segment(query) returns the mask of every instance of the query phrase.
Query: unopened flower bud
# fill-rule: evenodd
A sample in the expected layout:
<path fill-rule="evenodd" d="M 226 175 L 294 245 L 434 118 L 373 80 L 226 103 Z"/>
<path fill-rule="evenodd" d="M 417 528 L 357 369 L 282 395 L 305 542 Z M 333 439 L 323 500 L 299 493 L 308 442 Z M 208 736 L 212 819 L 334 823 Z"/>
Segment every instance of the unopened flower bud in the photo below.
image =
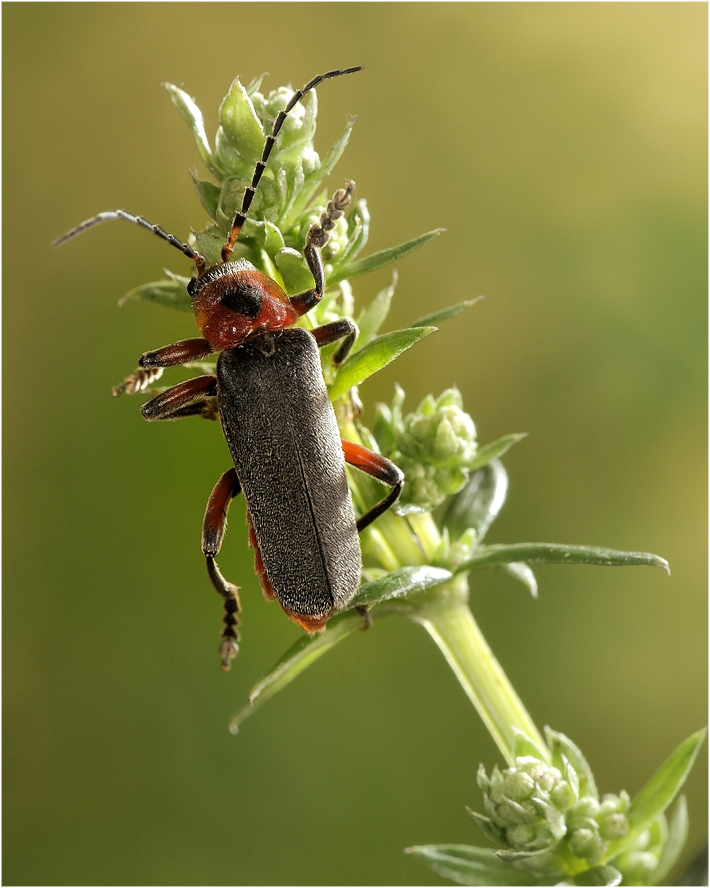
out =
<path fill-rule="evenodd" d="M 583 858 L 592 859 L 602 852 L 603 844 L 596 830 L 589 828 L 582 827 L 571 832 L 568 838 L 569 844 L 576 856 Z"/>

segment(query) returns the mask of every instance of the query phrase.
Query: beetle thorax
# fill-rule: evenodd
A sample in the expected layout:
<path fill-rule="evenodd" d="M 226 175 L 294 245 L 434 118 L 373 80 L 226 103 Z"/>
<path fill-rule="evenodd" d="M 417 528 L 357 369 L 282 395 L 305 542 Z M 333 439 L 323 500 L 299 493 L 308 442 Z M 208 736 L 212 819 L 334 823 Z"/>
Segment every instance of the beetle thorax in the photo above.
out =
<path fill-rule="evenodd" d="M 234 262 L 224 263 L 209 268 L 192 283 L 190 288 L 196 320 L 202 334 L 216 351 L 234 347 L 266 332 L 276 332 L 289 326 L 298 318 L 287 296 L 278 284 L 266 275 L 258 271 L 245 259 Z"/>

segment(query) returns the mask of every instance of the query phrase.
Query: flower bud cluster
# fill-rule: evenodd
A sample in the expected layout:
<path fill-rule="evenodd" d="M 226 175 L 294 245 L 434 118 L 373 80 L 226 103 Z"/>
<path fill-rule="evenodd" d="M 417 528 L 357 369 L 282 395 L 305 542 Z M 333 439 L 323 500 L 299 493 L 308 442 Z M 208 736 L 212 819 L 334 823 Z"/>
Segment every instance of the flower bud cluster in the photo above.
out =
<path fill-rule="evenodd" d="M 404 471 L 406 482 L 399 505 L 403 509 L 433 510 L 448 496 L 459 491 L 466 481 L 477 452 L 476 430 L 472 418 L 464 412 L 461 395 L 456 388 L 447 389 L 436 399 L 430 395 L 421 402 L 415 412 L 403 417 L 401 409 L 405 394 L 398 386 L 391 408 L 378 404 L 374 428 L 375 436 L 382 451 Z"/>
<path fill-rule="evenodd" d="M 561 756 L 561 768 L 552 766 L 532 755 L 521 755 L 516 758 L 514 766 L 503 770 L 494 767 L 489 778 L 481 764 L 477 777 L 478 786 L 483 793 L 486 817 L 473 813 L 474 819 L 488 838 L 513 851 L 536 855 L 526 860 L 525 868 L 543 868 L 552 873 L 561 861 L 568 861 L 570 852 L 592 868 L 602 858 L 611 843 L 626 836 L 629 830 L 628 812 L 630 801 L 624 790 L 618 795 L 604 795 L 600 802 L 595 795 L 580 796 L 580 777 L 565 756 Z M 629 851 L 615 863 L 623 873 L 627 884 L 648 884 L 657 865 L 663 842 L 645 832 Z M 558 846 L 564 844 L 564 853 Z"/>
<path fill-rule="evenodd" d="M 577 799 L 579 784 L 575 777 L 563 776 L 559 769 L 530 756 L 519 756 L 514 767 L 501 771 L 495 766 L 489 778 L 482 765 L 478 770 L 477 782 L 484 795 L 484 807 L 491 824 L 507 846 L 517 851 L 539 851 L 552 847 L 564 837 L 567 831 L 565 814 L 574 806 Z"/>
<path fill-rule="evenodd" d="M 632 848 L 619 857 L 616 864 L 624 878 L 624 884 L 633 885 L 648 885 L 656 883 L 655 875 L 668 835 L 668 829 L 665 819 L 662 814 L 651 828 L 643 831 L 633 843 Z"/>
<path fill-rule="evenodd" d="M 623 790 L 619 795 L 607 794 L 599 801 L 589 796 L 581 798 L 574 806 L 567 816 L 568 842 L 576 856 L 592 861 L 596 860 L 607 849 L 609 842 L 623 837 L 628 832 L 629 826 L 626 814 L 629 804 L 629 796 Z"/>
<path fill-rule="evenodd" d="M 312 275 L 302 254 L 307 233 L 313 224 L 317 225 L 331 195 L 323 186 L 325 178 L 347 144 L 352 121 L 328 154 L 324 166 L 314 147 L 318 106 L 315 90 L 310 90 L 294 105 L 282 122 L 233 255 L 246 258 L 270 276 L 280 279 L 288 293 L 294 293 L 312 286 Z M 202 115 L 192 99 L 176 87 L 170 87 L 172 98 L 195 134 L 203 159 L 218 184 L 194 177 L 199 197 L 214 223 L 192 237 L 189 243 L 204 255 L 209 263 L 218 262 L 222 244 L 242 201 L 276 120 L 292 99 L 295 91 L 288 85 L 266 92 L 260 91 L 261 77 L 246 87 L 236 78 L 220 105 L 214 152 L 210 149 L 204 130 Z M 337 220 L 322 253 L 327 280 L 340 264 L 354 259 L 368 240 L 368 215 L 363 201 L 358 201 L 347 214 Z"/>

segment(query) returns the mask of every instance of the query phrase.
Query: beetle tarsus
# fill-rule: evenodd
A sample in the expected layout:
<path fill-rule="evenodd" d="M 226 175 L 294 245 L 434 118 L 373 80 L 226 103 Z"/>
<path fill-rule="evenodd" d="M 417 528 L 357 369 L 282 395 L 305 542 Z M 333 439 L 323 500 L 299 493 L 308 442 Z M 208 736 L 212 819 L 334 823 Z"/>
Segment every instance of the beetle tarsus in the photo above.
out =
<path fill-rule="evenodd" d="M 154 367 L 148 368 L 138 367 L 134 374 L 126 377 L 121 384 L 117 385 L 112 388 L 112 396 L 120 396 L 124 394 L 134 394 L 146 390 L 151 384 L 159 379 L 163 373 L 163 367 Z"/>
<path fill-rule="evenodd" d="M 329 232 L 334 228 L 336 220 L 340 218 L 350 202 L 355 183 L 350 181 L 344 189 L 338 189 L 327 206 L 326 210 L 321 216 L 319 223 L 312 226 L 308 233 L 303 251 L 310 271 L 313 276 L 315 285 L 313 289 L 302 292 L 291 297 L 291 305 L 295 308 L 299 315 L 305 314 L 318 304 L 323 296 L 325 285 L 325 274 L 320 250 L 327 244 L 329 237 Z"/>
<path fill-rule="evenodd" d="M 369 609 L 363 605 L 355 605 L 354 610 L 357 614 L 363 618 L 363 624 L 361 628 L 362 631 L 366 631 L 372 626 L 372 620 Z"/>
<path fill-rule="evenodd" d="M 205 553 L 207 568 L 212 584 L 224 600 L 224 612 L 223 620 L 225 627 L 221 633 L 222 641 L 219 650 L 222 661 L 222 670 L 227 671 L 230 666 L 230 661 L 237 655 L 239 635 L 236 627 L 239 623 L 238 614 L 240 610 L 238 587 L 225 580 L 211 554 Z"/>

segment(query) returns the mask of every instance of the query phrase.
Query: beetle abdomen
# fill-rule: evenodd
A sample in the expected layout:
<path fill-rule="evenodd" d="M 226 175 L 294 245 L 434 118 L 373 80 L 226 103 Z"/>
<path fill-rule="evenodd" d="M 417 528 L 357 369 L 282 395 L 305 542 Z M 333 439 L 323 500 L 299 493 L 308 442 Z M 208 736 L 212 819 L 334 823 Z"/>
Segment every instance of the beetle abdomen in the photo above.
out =
<path fill-rule="evenodd" d="M 360 580 L 361 556 L 353 508 L 346 481 L 344 460 L 336 418 L 323 380 L 317 345 L 311 335 L 301 328 L 292 328 L 270 337 L 273 353 L 259 340 L 222 352 L 217 365 L 218 393 L 222 425 L 247 505 L 264 567 L 271 586 L 285 610 L 315 629 L 334 611 L 345 607 L 354 596 Z"/>

